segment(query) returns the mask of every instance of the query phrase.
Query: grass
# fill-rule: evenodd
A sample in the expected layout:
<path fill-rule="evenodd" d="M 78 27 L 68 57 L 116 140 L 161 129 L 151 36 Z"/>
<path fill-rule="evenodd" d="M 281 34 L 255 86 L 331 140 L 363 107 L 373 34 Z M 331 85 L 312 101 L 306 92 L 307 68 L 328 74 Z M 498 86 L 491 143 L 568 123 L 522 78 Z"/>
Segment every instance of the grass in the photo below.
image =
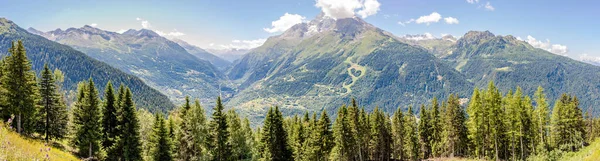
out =
<path fill-rule="evenodd" d="M 576 152 L 572 152 L 564 154 L 560 160 L 563 161 L 600 161 L 600 138 L 598 138 L 588 146 Z"/>
<path fill-rule="evenodd" d="M 80 159 L 74 156 L 70 153 L 53 147 L 46 144 L 41 141 L 23 137 L 11 130 L 7 128 L 4 124 L 0 124 L 0 160 L 20 161 L 23 160 L 42 160 L 65 161 L 75 161 Z"/>

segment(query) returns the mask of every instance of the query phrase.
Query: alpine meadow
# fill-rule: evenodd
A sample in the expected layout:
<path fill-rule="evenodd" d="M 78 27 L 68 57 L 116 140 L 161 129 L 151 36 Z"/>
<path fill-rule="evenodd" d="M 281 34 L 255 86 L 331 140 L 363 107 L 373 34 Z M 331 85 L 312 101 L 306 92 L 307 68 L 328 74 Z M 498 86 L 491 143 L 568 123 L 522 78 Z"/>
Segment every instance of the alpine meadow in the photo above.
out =
<path fill-rule="evenodd" d="M 600 49 L 597 29 L 600 25 L 600 1 L 439 0 L 281 0 L 115 1 L 14 1 L 0 0 L 0 160 L 17 161 L 37 160 L 55 161 L 360 161 L 600 161 Z"/>

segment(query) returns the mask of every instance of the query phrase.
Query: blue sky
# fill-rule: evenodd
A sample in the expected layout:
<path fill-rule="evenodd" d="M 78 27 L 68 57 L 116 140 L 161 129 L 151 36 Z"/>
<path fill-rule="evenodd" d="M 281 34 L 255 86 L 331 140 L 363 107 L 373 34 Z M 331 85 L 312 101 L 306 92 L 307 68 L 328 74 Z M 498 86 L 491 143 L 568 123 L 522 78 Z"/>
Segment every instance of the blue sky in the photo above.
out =
<path fill-rule="evenodd" d="M 252 47 L 256 46 L 270 36 L 279 34 L 282 30 L 294 23 L 311 20 L 322 11 L 330 11 L 336 8 L 331 6 L 350 8 L 349 12 L 375 25 L 396 35 L 429 33 L 437 38 L 447 33 L 458 37 L 471 30 L 487 30 L 500 35 L 513 35 L 542 48 L 578 59 L 585 53 L 590 57 L 600 57 L 600 30 L 600 2 L 591 0 L 581 1 L 547 0 L 259 0 L 225 0 L 165 1 L 102 1 L 80 0 L 36 1 L 32 0 L 16 1 L 1 0 L 0 17 L 6 17 L 24 28 L 32 27 L 46 32 L 58 28 L 80 27 L 87 24 L 109 31 L 120 31 L 132 28 L 136 29 L 147 28 L 157 31 L 170 38 L 179 38 L 203 48 Z M 335 12 L 330 16 L 338 16 L 339 12 Z"/>

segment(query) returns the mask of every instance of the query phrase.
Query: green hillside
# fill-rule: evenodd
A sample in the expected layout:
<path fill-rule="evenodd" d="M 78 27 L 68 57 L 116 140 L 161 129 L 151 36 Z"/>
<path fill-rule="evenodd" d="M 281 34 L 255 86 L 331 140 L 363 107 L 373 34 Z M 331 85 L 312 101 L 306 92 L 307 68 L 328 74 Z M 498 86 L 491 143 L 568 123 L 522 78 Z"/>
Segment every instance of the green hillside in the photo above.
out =
<path fill-rule="evenodd" d="M 167 97 L 156 90 L 147 85 L 138 78 L 132 75 L 122 72 L 117 69 L 112 67 L 105 63 L 96 60 L 68 46 L 59 44 L 55 42 L 48 40 L 43 37 L 29 33 L 12 22 L 4 18 L 0 18 L 0 55 L 5 56 L 12 41 L 22 40 L 27 51 L 27 57 L 31 60 L 33 69 L 39 72 L 46 62 L 51 69 L 56 68 L 62 70 L 65 74 L 64 86 L 66 90 L 75 90 L 78 82 L 85 80 L 92 77 L 99 88 L 104 88 L 108 81 L 112 81 L 115 85 L 123 84 L 131 88 L 136 95 L 135 100 L 139 107 L 146 108 L 152 111 L 166 111 L 172 109 L 174 106 Z"/>

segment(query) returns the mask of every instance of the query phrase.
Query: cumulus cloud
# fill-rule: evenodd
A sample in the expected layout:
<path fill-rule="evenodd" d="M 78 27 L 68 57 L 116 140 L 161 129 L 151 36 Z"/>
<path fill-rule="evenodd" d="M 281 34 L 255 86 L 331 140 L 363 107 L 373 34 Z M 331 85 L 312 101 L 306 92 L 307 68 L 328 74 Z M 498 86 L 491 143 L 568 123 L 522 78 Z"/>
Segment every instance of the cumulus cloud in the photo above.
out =
<path fill-rule="evenodd" d="M 364 6 L 363 9 L 360 10 L 356 13 L 359 15 L 363 18 L 365 18 L 369 16 L 374 15 L 380 10 L 380 6 L 381 4 L 376 0 L 365 0 L 363 6 Z"/>
<path fill-rule="evenodd" d="M 297 24 L 304 22 L 306 18 L 302 16 L 297 14 L 293 14 L 285 13 L 285 14 L 278 19 L 279 20 L 273 21 L 271 23 L 272 28 L 263 28 L 264 31 L 271 33 L 282 32 Z"/>
<path fill-rule="evenodd" d="M 329 17 L 336 19 L 351 18 L 356 14 L 360 15 L 363 19 L 369 16 L 374 15 L 379 11 L 380 3 L 376 0 L 317 0 L 315 6 L 321 9 L 324 14 Z"/>
<path fill-rule="evenodd" d="M 582 54 L 581 56 L 580 54 L 579 60 L 583 62 L 592 63 L 590 64 L 599 65 L 600 67 L 600 57 L 588 55 L 589 54 Z"/>
<path fill-rule="evenodd" d="M 466 0 L 467 2 L 471 4 L 477 3 L 480 1 L 478 0 Z"/>
<path fill-rule="evenodd" d="M 250 49 L 258 47 L 262 45 L 268 39 L 256 39 L 254 40 L 232 40 L 232 42 L 228 44 L 225 44 L 217 45 L 213 43 L 212 43 L 208 45 L 217 49 Z"/>
<path fill-rule="evenodd" d="M 122 34 L 128 30 L 125 29 L 121 29 L 115 32 Z"/>
<path fill-rule="evenodd" d="M 541 41 L 529 35 L 528 35 L 526 40 L 525 41 L 534 47 L 538 48 L 554 53 L 554 54 L 566 56 L 568 51 L 568 50 L 567 46 L 559 44 L 551 44 L 550 40 L 546 39 L 546 41 Z"/>
<path fill-rule="evenodd" d="M 455 18 L 451 17 L 448 17 L 444 18 L 444 19 L 447 24 L 459 24 L 459 20 Z"/>
<path fill-rule="evenodd" d="M 400 21 L 397 23 L 401 25 L 404 26 L 411 23 L 415 22 L 415 19 L 411 19 L 404 22 Z"/>
<path fill-rule="evenodd" d="M 95 23 L 90 24 L 91 27 L 96 27 L 98 25 Z"/>
<path fill-rule="evenodd" d="M 493 11 L 496 9 L 489 3 L 491 2 L 487 2 L 484 7 L 486 7 L 484 8 L 489 11 Z"/>
<path fill-rule="evenodd" d="M 402 37 L 409 40 L 417 41 L 426 40 L 436 39 L 435 38 L 437 37 L 435 37 L 430 33 L 427 32 L 421 35 L 406 35 Z"/>
<path fill-rule="evenodd" d="M 441 19 L 441 15 L 439 13 L 435 12 L 434 12 L 429 15 L 422 16 L 415 20 L 417 21 L 414 21 L 418 24 L 420 24 L 424 23 L 428 25 L 431 23 L 437 23 Z"/>
<path fill-rule="evenodd" d="M 175 29 L 174 31 L 168 32 L 164 32 L 157 30 L 152 30 L 161 36 L 169 36 L 176 37 L 185 35 L 184 33 L 180 32 Z"/>

